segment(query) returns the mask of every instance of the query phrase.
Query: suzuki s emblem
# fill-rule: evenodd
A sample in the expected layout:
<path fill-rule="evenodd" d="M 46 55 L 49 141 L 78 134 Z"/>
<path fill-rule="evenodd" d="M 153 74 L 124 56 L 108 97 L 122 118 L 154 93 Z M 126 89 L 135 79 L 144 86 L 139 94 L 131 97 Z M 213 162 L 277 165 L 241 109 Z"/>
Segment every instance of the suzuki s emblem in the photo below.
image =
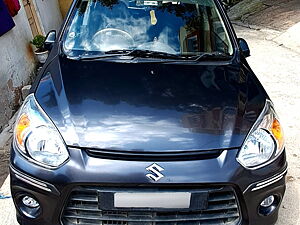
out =
<path fill-rule="evenodd" d="M 154 181 L 157 181 L 164 177 L 165 176 L 161 173 L 160 172 L 164 170 L 162 167 L 154 163 L 150 166 L 145 169 L 150 172 L 152 173 L 146 174 L 146 175 L 148 178 Z"/>

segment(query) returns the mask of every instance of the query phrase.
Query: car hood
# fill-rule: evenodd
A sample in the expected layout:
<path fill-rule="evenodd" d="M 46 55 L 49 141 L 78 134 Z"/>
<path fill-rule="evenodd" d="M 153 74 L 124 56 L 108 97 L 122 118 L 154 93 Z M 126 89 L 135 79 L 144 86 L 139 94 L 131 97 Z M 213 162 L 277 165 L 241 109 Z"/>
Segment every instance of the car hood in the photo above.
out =
<path fill-rule="evenodd" d="M 81 61 L 64 58 L 56 57 L 45 71 L 38 85 L 35 95 L 39 103 L 59 130 L 67 145 L 89 148 L 129 151 L 138 151 L 147 152 L 195 150 L 225 149 L 240 147 L 244 139 L 262 110 L 266 98 L 263 90 L 253 75 L 240 65 L 219 63 L 212 65 L 169 63 L 163 63 L 128 61 Z"/>

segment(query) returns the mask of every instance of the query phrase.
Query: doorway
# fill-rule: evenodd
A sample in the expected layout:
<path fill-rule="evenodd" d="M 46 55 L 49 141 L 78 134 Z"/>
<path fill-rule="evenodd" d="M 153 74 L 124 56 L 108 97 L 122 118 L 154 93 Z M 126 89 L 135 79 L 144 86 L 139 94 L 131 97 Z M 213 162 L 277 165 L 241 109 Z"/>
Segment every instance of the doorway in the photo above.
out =
<path fill-rule="evenodd" d="M 33 0 L 22 0 L 27 17 L 30 25 L 33 36 L 34 37 L 39 34 L 43 34 L 38 17 L 37 16 L 36 10 L 34 5 Z"/>

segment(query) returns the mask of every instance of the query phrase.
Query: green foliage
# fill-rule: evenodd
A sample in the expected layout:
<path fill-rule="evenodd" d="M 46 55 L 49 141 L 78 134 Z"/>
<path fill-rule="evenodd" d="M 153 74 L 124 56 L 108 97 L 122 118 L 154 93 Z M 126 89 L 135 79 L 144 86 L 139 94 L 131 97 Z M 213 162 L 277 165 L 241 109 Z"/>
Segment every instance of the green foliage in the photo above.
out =
<path fill-rule="evenodd" d="M 42 50 L 44 46 L 45 38 L 46 40 L 45 36 L 41 35 L 36 35 L 32 41 L 30 43 L 34 45 L 38 50 Z"/>

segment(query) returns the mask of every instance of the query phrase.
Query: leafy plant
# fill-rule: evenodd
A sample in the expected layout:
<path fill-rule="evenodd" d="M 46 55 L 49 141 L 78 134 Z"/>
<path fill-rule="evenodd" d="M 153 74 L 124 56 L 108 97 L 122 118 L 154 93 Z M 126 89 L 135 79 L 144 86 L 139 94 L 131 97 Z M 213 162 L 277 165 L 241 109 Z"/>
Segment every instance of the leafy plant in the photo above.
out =
<path fill-rule="evenodd" d="M 30 43 L 34 45 L 35 47 L 36 45 L 37 51 L 43 51 L 44 49 L 44 43 L 46 38 L 44 37 L 46 36 L 40 35 L 36 35 L 32 41 Z"/>

